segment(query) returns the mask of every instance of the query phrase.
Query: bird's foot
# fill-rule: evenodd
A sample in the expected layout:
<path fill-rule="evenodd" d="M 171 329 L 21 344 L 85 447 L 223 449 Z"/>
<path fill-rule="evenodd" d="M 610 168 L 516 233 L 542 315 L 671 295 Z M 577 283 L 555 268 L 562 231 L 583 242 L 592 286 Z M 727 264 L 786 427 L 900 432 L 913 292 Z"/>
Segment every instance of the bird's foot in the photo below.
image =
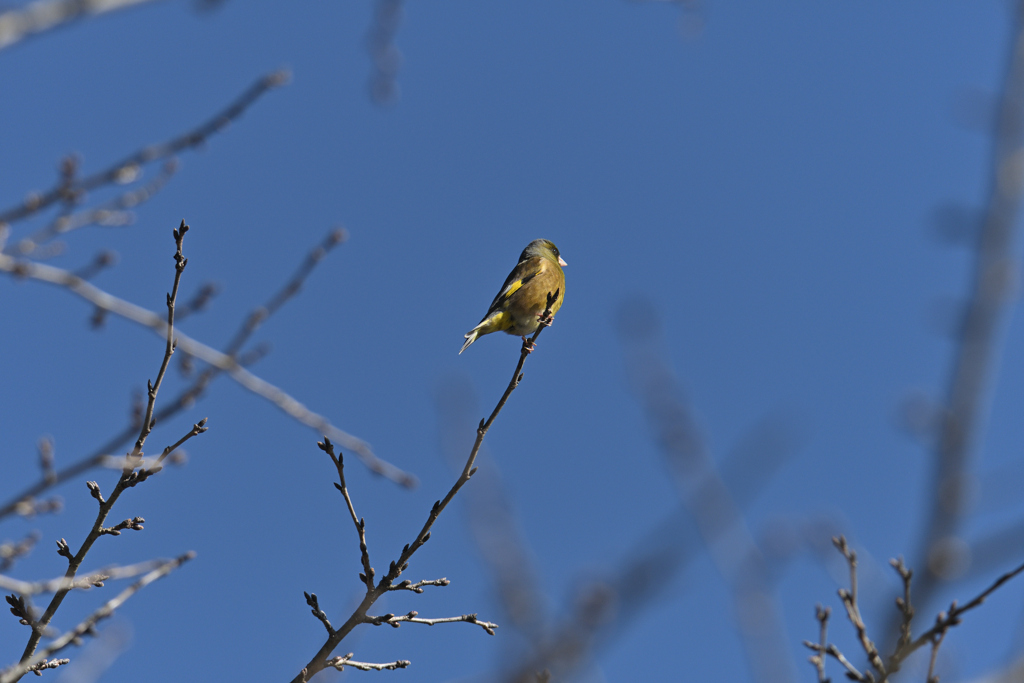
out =
<path fill-rule="evenodd" d="M 536 343 L 530 340 L 525 336 L 523 336 L 523 350 L 528 354 L 532 353 L 536 349 L 537 345 Z"/>
<path fill-rule="evenodd" d="M 550 327 L 553 323 L 553 315 L 545 315 L 544 313 L 540 313 L 537 317 L 538 317 L 538 323 L 543 326 Z"/>

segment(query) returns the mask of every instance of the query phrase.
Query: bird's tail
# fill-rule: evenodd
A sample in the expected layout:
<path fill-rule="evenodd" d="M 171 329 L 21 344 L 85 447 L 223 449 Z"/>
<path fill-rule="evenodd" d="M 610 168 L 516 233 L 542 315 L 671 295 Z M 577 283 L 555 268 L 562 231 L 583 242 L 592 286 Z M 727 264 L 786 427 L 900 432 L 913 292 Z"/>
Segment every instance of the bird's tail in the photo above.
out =
<path fill-rule="evenodd" d="M 460 354 L 468 348 L 479 336 L 479 332 L 478 328 L 473 328 L 475 329 L 465 334 L 464 336 L 466 340 L 459 352 Z"/>

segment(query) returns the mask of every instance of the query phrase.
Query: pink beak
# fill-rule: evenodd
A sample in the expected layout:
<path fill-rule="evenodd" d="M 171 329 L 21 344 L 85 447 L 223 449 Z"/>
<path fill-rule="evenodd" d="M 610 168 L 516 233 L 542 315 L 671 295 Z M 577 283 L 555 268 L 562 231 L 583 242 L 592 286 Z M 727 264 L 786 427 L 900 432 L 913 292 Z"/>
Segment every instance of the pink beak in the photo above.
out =
<path fill-rule="evenodd" d="M 559 255 L 558 260 L 558 262 L 560 266 L 567 266 L 567 264 Z"/>

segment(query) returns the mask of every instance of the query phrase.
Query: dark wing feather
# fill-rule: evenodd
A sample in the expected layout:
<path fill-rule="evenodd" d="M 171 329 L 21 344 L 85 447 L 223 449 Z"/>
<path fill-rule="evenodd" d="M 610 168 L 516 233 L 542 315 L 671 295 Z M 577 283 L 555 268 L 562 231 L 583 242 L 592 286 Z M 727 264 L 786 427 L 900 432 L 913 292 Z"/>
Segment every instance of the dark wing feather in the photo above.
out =
<path fill-rule="evenodd" d="M 539 258 L 534 258 L 522 262 L 511 271 L 498 294 L 492 302 L 484 318 L 485 319 L 505 304 L 511 296 L 543 271 L 543 260 Z M 519 280 L 519 286 L 513 288 L 513 285 Z"/>

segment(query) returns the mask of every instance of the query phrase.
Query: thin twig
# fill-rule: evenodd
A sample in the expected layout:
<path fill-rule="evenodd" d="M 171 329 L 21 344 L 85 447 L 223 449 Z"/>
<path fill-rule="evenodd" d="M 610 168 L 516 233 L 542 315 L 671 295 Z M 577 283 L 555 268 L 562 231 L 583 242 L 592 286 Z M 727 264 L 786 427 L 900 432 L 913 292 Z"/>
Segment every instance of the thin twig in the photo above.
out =
<path fill-rule="evenodd" d="M 412 663 L 407 660 L 400 660 L 388 663 L 371 663 L 359 662 L 351 660 L 353 653 L 350 653 L 342 657 L 335 657 L 327 663 L 327 667 L 333 667 L 342 672 L 345 666 L 365 671 L 376 670 L 392 670 L 406 668 Z"/>
<path fill-rule="evenodd" d="M 194 424 L 191 430 L 172 445 L 166 447 L 157 458 L 157 465 L 162 464 L 166 457 L 175 451 L 187 441 L 195 436 L 205 432 L 207 429 L 205 426 L 208 418 L 204 418 L 198 422 Z"/>
<path fill-rule="evenodd" d="M 899 632 L 899 638 L 893 652 L 888 661 L 888 667 L 892 673 L 899 669 L 900 662 L 896 656 L 912 639 L 911 623 L 915 613 L 911 599 L 911 586 L 913 571 L 906 567 L 902 557 L 890 560 L 890 563 L 900 576 L 904 589 L 903 597 L 896 597 L 896 605 L 902 616 Z"/>
<path fill-rule="evenodd" d="M 926 683 L 938 683 L 939 679 L 934 673 L 936 663 L 939 649 L 947 632 L 948 631 L 944 630 L 933 638 L 928 671 L 926 679 Z M 941 619 L 941 613 L 939 617 Z"/>
<path fill-rule="evenodd" d="M 43 660 L 29 668 L 29 672 L 36 673 L 49 669 L 54 669 L 70 663 L 70 659 L 66 658 L 61 659 Z"/>
<path fill-rule="evenodd" d="M 827 654 L 835 659 L 845 668 L 849 675 L 854 680 L 867 682 L 874 680 L 868 672 L 862 673 L 837 649 L 835 645 L 830 644 L 827 650 Z"/>
<path fill-rule="evenodd" d="M 148 383 L 148 400 L 145 411 L 140 434 L 133 449 L 129 455 L 130 458 L 140 458 L 143 454 L 142 450 L 146 440 L 154 426 L 153 415 L 157 395 L 176 347 L 176 342 L 174 338 L 174 308 L 182 274 L 187 264 L 187 260 L 182 253 L 183 239 L 190 227 L 182 220 L 178 229 L 173 231 L 176 247 L 175 258 L 175 273 L 172 290 L 167 296 L 166 301 L 167 310 L 166 341 L 165 353 L 155 381 Z M 126 474 L 130 471 L 126 465 Z"/>
<path fill-rule="evenodd" d="M 446 578 L 434 580 L 425 580 L 414 583 L 408 580 L 403 581 L 390 587 L 391 591 L 406 590 L 417 593 L 423 593 L 423 586 L 435 586 L 442 587 L 450 585 L 450 581 Z"/>
<path fill-rule="evenodd" d="M 856 630 L 859 641 L 872 666 L 884 680 L 887 676 L 886 668 L 874 643 L 868 636 L 866 626 L 860 614 L 858 600 L 857 569 L 857 557 L 855 551 L 850 549 L 844 536 L 833 537 L 833 543 L 848 562 L 850 574 L 850 589 L 839 589 L 838 593 L 846 609 L 847 615 Z"/>
<path fill-rule="evenodd" d="M 1004 584 L 1024 571 L 1024 563 L 1014 569 L 1002 575 L 983 591 L 970 601 L 961 607 L 954 601 L 947 612 L 939 614 L 935 624 L 927 631 L 896 653 L 894 657 L 901 661 L 905 660 L 908 656 L 926 644 L 933 643 L 935 639 L 941 637 L 949 628 L 959 624 L 963 614 L 981 605 L 990 595 Z"/>
<path fill-rule="evenodd" d="M 58 545 L 60 554 L 70 561 L 65 577 L 73 580 L 93 544 L 102 536 L 120 531 L 117 527 L 105 528 L 103 524 L 122 492 L 145 480 L 150 474 L 149 470 L 134 471 L 143 454 L 142 449 L 153 427 L 152 417 L 157 394 L 175 348 L 174 336 L 174 305 L 182 274 L 187 263 L 182 253 L 183 238 L 188 229 L 183 220 L 180 227 L 173 231 L 176 247 L 174 284 L 166 299 L 168 315 L 165 327 L 166 339 L 165 352 L 155 381 L 149 382 L 149 399 L 142 424 L 134 447 L 127 457 L 125 467 L 108 499 L 104 500 L 95 482 L 89 482 L 90 491 L 99 504 L 96 518 L 90 531 L 76 554 L 72 555 L 67 543 L 62 540 Z M 48 626 L 71 588 L 67 587 L 57 590 L 43 614 L 33 625 L 32 633 L 21 658 L 21 663 L 37 661 L 36 650 Z M 138 528 L 141 524 L 132 519 L 123 528 Z M 50 653 L 57 651 L 46 648 Z"/>
<path fill-rule="evenodd" d="M 811 663 L 815 666 L 819 683 L 829 683 L 826 671 L 827 636 L 828 624 L 831 612 L 831 608 L 821 606 L 820 604 L 816 606 L 816 618 L 819 622 L 820 626 L 819 648 L 816 655 L 810 658 Z"/>
<path fill-rule="evenodd" d="M 330 622 L 325 612 L 320 608 L 316 594 L 304 592 L 307 604 L 311 609 L 312 614 L 320 620 L 325 627 L 329 635 L 332 635 L 335 631 Z"/>
<path fill-rule="evenodd" d="M 339 452 L 336 456 L 332 442 L 326 437 L 323 442 L 318 442 L 318 447 L 329 455 L 336 467 L 340 482 L 334 485 L 342 493 L 359 538 L 359 545 L 363 570 L 359 577 L 365 585 L 368 593 L 374 590 L 374 570 L 370 563 L 365 531 L 365 519 L 358 518 L 345 481 L 343 455 Z"/>
<path fill-rule="evenodd" d="M 940 612 L 937 616 L 934 625 L 915 639 L 911 641 L 911 623 L 914 613 L 910 598 L 910 588 L 913 572 L 904 565 L 902 558 L 892 560 L 891 564 L 898 572 L 904 585 L 904 595 L 896 601 L 902 616 L 902 624 L 896 649 L 883 667 L 876 647 L 867 636 L 866 630 L 857 605 L 857 570 L 856 553 L 850 549 L 844 537 L 840 536 L 833 539 L 833 543 L 846 559 L 850 569 L 851 589 L 839 589 L 839 594 L 847 610 L 848 616 L 872 665 L 879 674 L 878 683 L 886 683 L 908 657 L 929 643 L 932 647 L 927 683 L 937 683 L 938 679 L 934 674 L 938 651 L 949 629 L 959 624 L 963 614 L 981 605 L 991 594 L 1013 578 L 1024 572 L 1024 563 L 997 578 L 992 584 L 963 606 L 954 601 L 947 612 Z M 846 660 L 836 646 L 824 644 L 826 635 L 823 622 L 820 644 L 804 640 L 804 645 L 818 653 L 833 656 L 846 668 L 850 678 L 868 683 L 876 679 L 869 671 L 861 673 Z M 818 668 L 820 681 L 825 673 L 820 663 L 813 656 L 811 660 Z M 818 606 L 818 620 L 822 620 L 821 606 Z"/>
<path fill-rule="evenodd" d="M 399 616 L 388 614 L 380 616 L 373 616 L 367 615 L 364 619 L 364 623 L 376 625 L 388 624 L 396 628 L 403 622 L 424 624 L 430 626 L 441 623 L 453 623 L 464 622 L 478 625 L 490 635 L 495 635 L 495 629 L 499 628 L 497 624 L 478 620 L 476 614 L 470 614 L 453 617 L 430 619 L 418 618 L 418 612 L 411 610 L 408 614 Z"/>

